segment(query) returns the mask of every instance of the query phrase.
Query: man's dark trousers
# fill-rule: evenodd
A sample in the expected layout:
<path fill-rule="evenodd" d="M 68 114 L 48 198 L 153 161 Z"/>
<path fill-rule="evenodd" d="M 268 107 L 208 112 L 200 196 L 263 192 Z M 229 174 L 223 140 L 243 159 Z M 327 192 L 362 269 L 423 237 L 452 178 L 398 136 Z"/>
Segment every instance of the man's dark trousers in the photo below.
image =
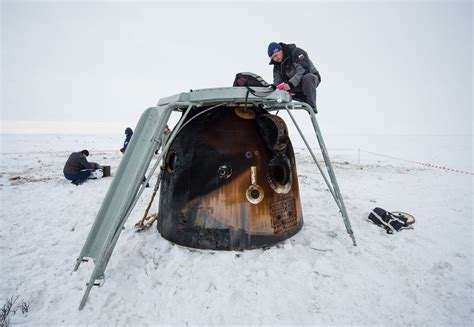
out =
<path fill-rule="evenodd" d="M 82 183 L 83 182 L 91 175 L 91 170 L 83 170 L 76 173 L 64 173 L 65 178 L 74 182 Z"/>
<path fill-rule="evenodd" d="M 291 91 L 295 92 L 294 100 L 300 100 L 300 99 L 308 104 L 317 112 L 316 103 L 316 89 L 320 82 L 320 80 L 318 76 L 314 74 L 308 73 L 303 76 L 302 80 L 298 86 Z"/>

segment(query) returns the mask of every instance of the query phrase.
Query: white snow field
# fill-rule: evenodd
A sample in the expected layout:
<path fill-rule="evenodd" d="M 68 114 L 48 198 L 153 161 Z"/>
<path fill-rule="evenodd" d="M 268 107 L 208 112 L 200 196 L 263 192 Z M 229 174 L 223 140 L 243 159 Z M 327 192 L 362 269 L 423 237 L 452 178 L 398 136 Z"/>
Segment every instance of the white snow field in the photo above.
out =
<path fill-rule="evenodd" d="M 151 326 L 163 324 L 193 325 L 375 325 L 472 326 L 474 317 L 472 175 L 419 165 L 416 161 L 472 172 L 472 136 L 327 136 L 326 141 L 358 244 L 353 246 L 334 201 L 307 150 L 297 146 L 296 157 L 305 226 L 296 236 L 271 248 L 239 252 L 204 251 L 178 246 L 162 238 L 154 227 L 142 233 L 135 232 L 133 224 L 141 218 L 154 188 L 146 189 L 127 222 L 106 270 L 106 280 L 102 287 L 94 287 L 83 311 L 77 310 L 93 267 L 93 262 L 82 263 L 77 272 L 73 272 L 74 265 L 113 177 L 91 180 L 77 187 L 63 178 L 62 169 L 69 153 L 87 148 L 91 153 L 88 160 L 110 165 L 114 174 L 121 159 L 122 135 L 107 136 L 41 135 L 4 135 L 2 139 L 0 177 L 1 211 L 0 245 L 1 259 L 0 306 L 11 296 L 30 303 L 28 313 L 10 313 L 10 325 L 47 326 Z M 413 228 L 390 235 L 367 219 L 368 213 L 377 206 L 394 211 L 405 211 L 417 217 Z M 373 155 L 364 151 L 378 153 L 403 160 Z M 151 209 L 156 213 L 158 199 Z M 363 150 L 359 161 L 358 148 Z"/>

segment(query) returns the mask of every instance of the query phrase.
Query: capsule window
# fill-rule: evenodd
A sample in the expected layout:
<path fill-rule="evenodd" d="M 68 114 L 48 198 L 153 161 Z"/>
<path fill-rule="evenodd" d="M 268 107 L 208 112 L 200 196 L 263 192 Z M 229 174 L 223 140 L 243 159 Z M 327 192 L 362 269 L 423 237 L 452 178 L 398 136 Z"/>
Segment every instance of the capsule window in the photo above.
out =
<path fill-rule="evenodd" d="M 283 163 L 278 163 L 278 164 L 270 166 L 269 168 L 271 179 L 275 182 L 280 185 L 285 185 L 288 183 L 289 179 L 289 170 L 285 164 Z"/>
<path fill-rule="evenodd" d="M 274 191 L 278 193 L 288 193 L 291 188 L 292 180 L 291 170 L 289 161 L 282 158 L 274 159 L 270 161 L 267 168 L 267 179 L 269 184 Z"/>

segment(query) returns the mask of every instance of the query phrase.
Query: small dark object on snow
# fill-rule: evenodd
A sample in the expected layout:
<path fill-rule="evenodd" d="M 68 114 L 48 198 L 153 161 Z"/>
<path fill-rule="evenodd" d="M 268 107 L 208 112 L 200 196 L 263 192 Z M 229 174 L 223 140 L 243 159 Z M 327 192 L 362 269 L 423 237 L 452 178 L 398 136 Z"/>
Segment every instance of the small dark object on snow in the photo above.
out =
<path fill-rule="evenodd" d="M 107 177 L 111 176 L 111 167 L 109 166 L 102 166 L 103 173 L 103 177 Z"/>
<path fill-rule="evenodd" d="M 388 234 L 393 234 L 394 231 L 399 231 L 403 229 L 409 229 L 413 228 L 411 225 L 415 222 L 415 218 L 411 215 L 406 213 L 400 212 L 390 212 L 376 206 L 372 211 L 367 218 L 379 226 L 384 228 Z"/>

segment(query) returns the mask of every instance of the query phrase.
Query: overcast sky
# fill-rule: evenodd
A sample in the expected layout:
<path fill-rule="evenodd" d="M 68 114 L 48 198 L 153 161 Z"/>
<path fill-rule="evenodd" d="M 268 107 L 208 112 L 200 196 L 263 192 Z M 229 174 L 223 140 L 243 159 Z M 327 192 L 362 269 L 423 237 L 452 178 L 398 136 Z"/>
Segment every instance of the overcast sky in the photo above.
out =
<path fill-rule="evenodd" d="M 231 86 L 236 72 L 251 71 L 272 82 L 272 71 L 266 51 L 269 41 L 293 43 L 306 50 L 322 75 L 322 82 L 318 88 L 319 121 L 324 131 L 331 133 L 385 133 L 472 134 L 472 79 L 473 7 L 471 1 L 441 2 L 227 2 L 156 2 L 2 1 L 1 16 L 2 21 L 1 116 L 4 131 L 14 125 L 11 121 L 29 121 L 29 127 L 45 120 L 57 128 L 81 122 L 76 126 L 135 126 L 141 113 L 161 98 L 192 89 Z"/>

